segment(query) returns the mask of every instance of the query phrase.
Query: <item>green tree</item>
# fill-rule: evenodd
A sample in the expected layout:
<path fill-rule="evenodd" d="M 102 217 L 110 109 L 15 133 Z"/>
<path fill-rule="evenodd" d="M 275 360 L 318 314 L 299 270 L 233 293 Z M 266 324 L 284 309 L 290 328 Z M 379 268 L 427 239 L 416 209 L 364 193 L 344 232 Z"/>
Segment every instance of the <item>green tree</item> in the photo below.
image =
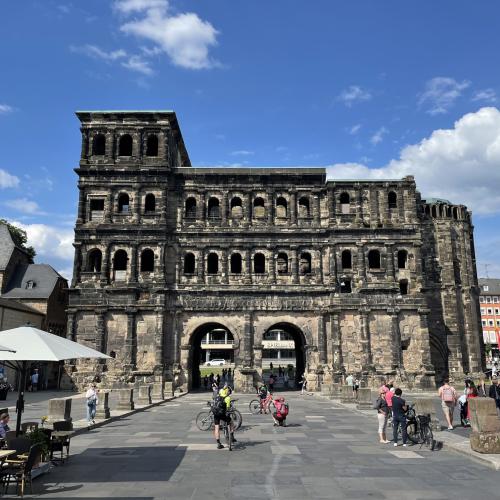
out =
<path fill-rule="evenodd" d="M 15 244 L 17 246 L 23 249 L 27 254 L 29 258 L 32 264 L 36 255 L 35 249 L 31 246 L 26 246 L 27 240 L 27 235 L 26 231 L 18 227 L 11 224 L 5 219 L 0 219 L 0 224 L 4 224 L 6 225 Z"/>

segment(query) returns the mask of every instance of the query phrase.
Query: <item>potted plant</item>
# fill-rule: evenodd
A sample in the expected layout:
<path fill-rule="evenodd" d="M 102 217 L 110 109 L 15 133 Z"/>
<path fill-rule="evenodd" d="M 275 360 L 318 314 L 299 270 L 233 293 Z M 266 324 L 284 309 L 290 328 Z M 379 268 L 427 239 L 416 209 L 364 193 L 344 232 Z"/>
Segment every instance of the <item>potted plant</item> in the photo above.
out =
<path fill-rule="evenodd" d="M 32 445 L 39 444 L 41 448 L 41 455 L 39 459 L 35 462 L 34 467 L 37 467 L 41 461 L 46 461 L 49 455 L 49 438 L 47 434 L 43 429 L 32 428 L 31 430 L 26 433 L 26 437 L 31 441 Z"/>

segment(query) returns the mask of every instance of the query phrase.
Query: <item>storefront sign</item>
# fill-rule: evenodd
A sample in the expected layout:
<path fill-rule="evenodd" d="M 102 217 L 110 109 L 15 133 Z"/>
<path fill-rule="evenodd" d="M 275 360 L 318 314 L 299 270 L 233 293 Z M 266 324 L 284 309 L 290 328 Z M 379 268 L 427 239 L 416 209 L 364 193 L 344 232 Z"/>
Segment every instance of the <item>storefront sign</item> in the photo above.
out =
<path fill-rule="evenodd" d="M 262 343 L 264 349 L 295 349 L 295 343 L 292 339 L 292 341 L 268 341 L 264 340 Z"/>

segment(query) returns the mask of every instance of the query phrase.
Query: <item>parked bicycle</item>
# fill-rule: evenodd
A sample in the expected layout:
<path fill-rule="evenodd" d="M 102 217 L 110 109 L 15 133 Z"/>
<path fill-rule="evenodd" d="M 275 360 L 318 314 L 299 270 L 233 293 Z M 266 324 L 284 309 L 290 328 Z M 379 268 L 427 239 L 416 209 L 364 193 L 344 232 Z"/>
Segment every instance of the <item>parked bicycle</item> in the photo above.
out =
<path fill-rule="evenodd" d="M 432 450 L 434 450 L 435 444 L 431 427 L 431 418 L 429 414 L 425 415 L 417 415 L 413 404 L 409 404 L 406 414 L 406 418 L 407 422 L 406 427 L 408 438 L 413 444 L 420 444 L 421 446 L 425 445 Z M 398 433 L 401 437 L 401 428 Z"/>
<path fill-rule="evenodd" d="M 266 412 L 273 413 L 274 409 L 273 397 L 271 393 L 269 393 L 265 399 L 254 399 L 250 401 L 249 405 L 249 409 L 252 414 L 258 414 L 263 412 L 268 413 Z"/>
<path fill-rule="evenodd" d="M 199 429 L 203 431 L 207 431 L 214 428 L 213 401 L 208 401 L 207 405 L 210 409 L 207 411 L 202 411 L 197 415 L 196 420 L 196 424 Z M 230 416 L 235 430 L 237 430 L 241 427 L 242 423 L 242 416 L 240 412 L 235 408 L 235 403 L 237 399 L 231 400 L 231 405 L 227 412 Z"/>

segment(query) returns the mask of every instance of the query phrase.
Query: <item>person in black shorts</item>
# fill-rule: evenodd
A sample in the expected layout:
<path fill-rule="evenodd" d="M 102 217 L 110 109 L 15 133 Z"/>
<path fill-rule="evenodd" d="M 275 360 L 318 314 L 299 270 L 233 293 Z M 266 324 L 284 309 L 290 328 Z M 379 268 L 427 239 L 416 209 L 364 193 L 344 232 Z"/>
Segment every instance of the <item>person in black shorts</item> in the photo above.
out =
<path fill-rule="evenodd" d="M 397 447 L 398 445 L 398 427 L 401 426 L 403 445 L 405 448 L 407 445 L 406 414 L 407 408 L 405 400 L 401 397 L 402 395 L 402 390 L 399 388 L 397 388 L 394 393 L 392 400 L 393 428 L 393 436 L 394 446 Z"/>
<path fill-rule="evenodd" d="M 227 412 L 227 408 L 226 401 L 219 395 L 214 401 L 213 409 L 214 421 L 214 434 L 217 444 L 217 449 L 223 449 L 224 447 L 220 441 L 220 425 L 221 421 L 225 422 L 229 425 L 229 429 L 233 442 L 237 442 L 234 436 L 234 427 L 230 416 Z"/>

